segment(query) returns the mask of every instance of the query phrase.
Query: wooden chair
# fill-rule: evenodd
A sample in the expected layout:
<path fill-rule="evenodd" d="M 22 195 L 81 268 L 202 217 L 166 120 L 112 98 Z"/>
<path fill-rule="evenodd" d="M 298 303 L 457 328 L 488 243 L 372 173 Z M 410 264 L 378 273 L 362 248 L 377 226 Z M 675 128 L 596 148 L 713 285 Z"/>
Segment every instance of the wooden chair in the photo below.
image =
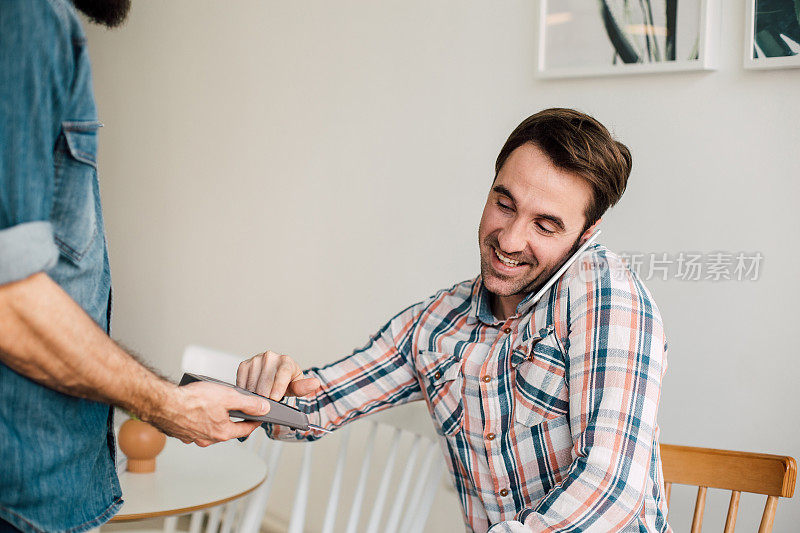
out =
<path fill-rule="evenodd" d="M 758 533 L 768 533 L 772 531 L 774 518 L 779 497 L 792 498 L 795 486 L 797 469 L 795 459 L 791 457 L 763 454 L 661 444 L 660 447 L 667 500 L 669 504 L 672 483 L 698 486 L 698 490 L 691 529 L 692 533 L 701 532 L 707 487 L 732 491 L 724 532 L 730 533 L 734 531 L 741 492 L 761 494 L 768 495 Z"/>

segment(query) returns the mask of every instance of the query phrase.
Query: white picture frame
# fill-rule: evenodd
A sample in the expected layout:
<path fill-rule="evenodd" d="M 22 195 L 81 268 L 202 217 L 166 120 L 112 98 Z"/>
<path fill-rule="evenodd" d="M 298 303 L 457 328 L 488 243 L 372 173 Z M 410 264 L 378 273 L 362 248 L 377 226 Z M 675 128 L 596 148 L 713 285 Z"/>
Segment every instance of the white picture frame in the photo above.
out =
<path fill-rule="evenodd" d="M 744 59 L 743 67 L 747 69 L 771 69 L 794 68 L 800 68 L 800 51 L 794 55 L 790 55 L 777 57 L 767 57 L 766 55 L 757 44 L 755 32 L 757 0 L 748 0 L 745 20 Z M 789 42 L 785 43 L 789 46 Z"/>
<path fill-rule="evenodd" d="M 656 59 L 651 62 L 643 62 L 629 63 L 623 62 L 613 63 L 617 56 L 608 34 L 604 36 L 605 42 L 598 41 L 598 46 L 607 48 L 615 55 L 609 55 L 605 64 L 594 61 L 583 64 L 557 64 L 548 48 L 548 27 L 558 22 L 554 17 L 567 17 L 570 13 L 550 11 L 553 7 L 568 4 L 570 0 L 539 0 L 537 25 L 538 31 L 536 56 L 537 60 L 536 77 L 543 79 L 607 76 L 694 71 L 707 71 L 716 70 L 719 41 L 720 0 L 695 0 L 696 20 L 696 37 L 693 43 L 693 52 L 696 48 L 696 59 Z M 585 12 L 582 16 L 582 24 L 592 24 L 592 32 L 597 32 L 596 24 L 605 24 L 598 8 L 597 20 L 587 20 Z M 660 30 L 664 28 L 651 24 L 643 24 L 630 26 Z M 579 0 L 579 11 L 584 12 L 589 0 Z M 559 50 L 559 54 L 563 57 L 566 52 Z M 579 54 L 578 45 L 573 53 Z M 652 36 L 655 42 L 655 31 Z M 585 43 L 581 45 L 586 49 Z M 593 0 L 592 5 L 597 5 Z"/>

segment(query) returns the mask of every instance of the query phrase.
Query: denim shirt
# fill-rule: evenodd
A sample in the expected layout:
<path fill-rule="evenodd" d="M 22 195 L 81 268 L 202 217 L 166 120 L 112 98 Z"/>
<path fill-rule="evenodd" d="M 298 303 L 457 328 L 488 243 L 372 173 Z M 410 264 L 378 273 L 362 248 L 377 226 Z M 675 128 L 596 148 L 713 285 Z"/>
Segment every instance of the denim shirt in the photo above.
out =
<path fill-rule="evenodd" d="M 0 0 L 0 284 L 18 281 L 43 270 L 71 296 L 103 330 L 108 331 L 110 307 L 110 275 L 96 169 L 98 123 L 85 36 L 72 5 L 67 0 Z M 23 531 L 83 531 L 100 525 L 116 513 L 123 502 L 115 468 L 114 438 L 111 411 L 108 405 L 65 395 L 35 383 L 0 362 L 0 517 Z"/>

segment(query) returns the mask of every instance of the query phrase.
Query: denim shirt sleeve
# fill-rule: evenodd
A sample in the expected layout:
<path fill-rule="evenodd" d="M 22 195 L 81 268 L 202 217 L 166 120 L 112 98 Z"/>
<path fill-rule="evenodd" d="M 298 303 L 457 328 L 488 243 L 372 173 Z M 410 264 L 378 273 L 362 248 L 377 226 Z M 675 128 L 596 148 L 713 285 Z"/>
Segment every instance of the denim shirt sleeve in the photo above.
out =
<path fill-rule="evenodd" d="M 67 45 L 71 42 L 48 2 L 22 0 L 0 0 L 0 284 L 16 281 L 37 272 L 47 270 L 56 264 L 59 253 L 54 241 L 52 225 L 49 221 L 53 200 L 54 178 L 54 148 L 61 126 L 58 120 L 67 102 L 66 89 L 73 74 L 72 48 Z M 39 12 L 32 16 L 31 11 Z"/>

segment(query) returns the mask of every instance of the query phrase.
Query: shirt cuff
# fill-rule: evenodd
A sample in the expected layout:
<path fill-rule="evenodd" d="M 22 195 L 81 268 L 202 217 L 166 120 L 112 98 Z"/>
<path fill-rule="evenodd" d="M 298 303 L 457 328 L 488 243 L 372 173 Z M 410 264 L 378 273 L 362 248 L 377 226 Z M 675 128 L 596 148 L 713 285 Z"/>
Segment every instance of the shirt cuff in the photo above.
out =
<path fill-rule="evenodd" d="M 59 253 L 54 240 L 52 223 L 45 221 L 23 223 L 0 230 L 0 285 L 24 279 L 35 273 L 48 270 L 57 264 Z"/>

